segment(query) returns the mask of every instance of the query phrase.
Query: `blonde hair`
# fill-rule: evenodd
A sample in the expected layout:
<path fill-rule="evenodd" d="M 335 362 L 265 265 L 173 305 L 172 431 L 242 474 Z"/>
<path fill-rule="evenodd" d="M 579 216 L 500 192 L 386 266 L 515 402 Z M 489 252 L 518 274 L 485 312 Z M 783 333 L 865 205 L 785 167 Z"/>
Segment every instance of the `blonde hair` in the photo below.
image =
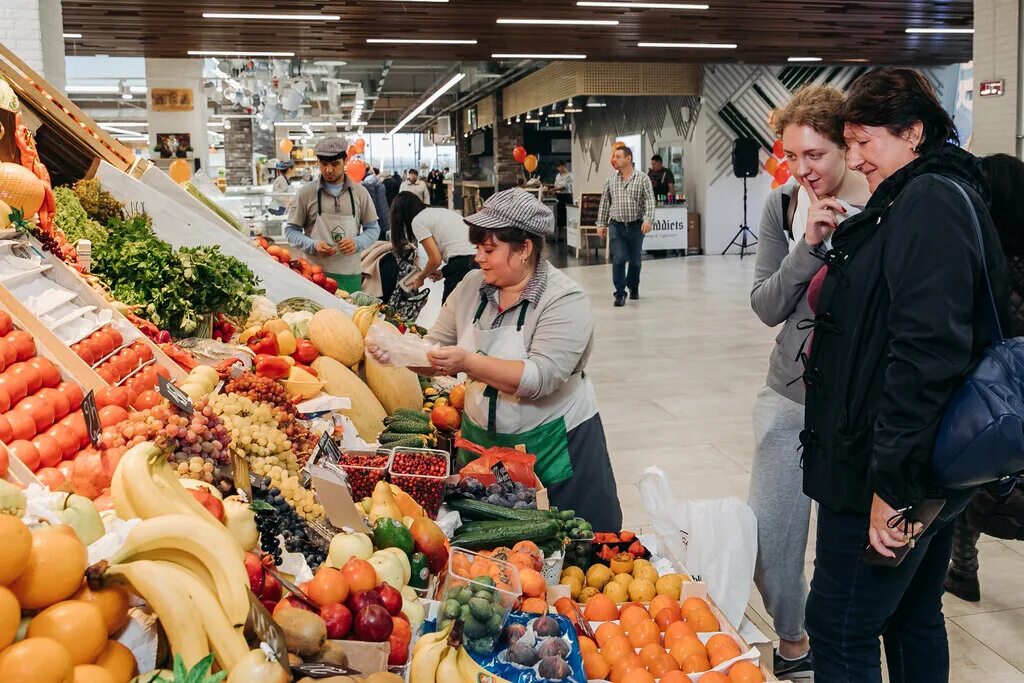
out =
<path fill-rule="evenodd" d="M 809 85 L 800 89 L 785 107 L 774 112 L 772 123 L 776 137 L 781 139 L 785 128 L 791 125 L 806 126 L 835 143 L 841 148 L 846 148 L 842 133 L 843 125 L 839 113 L 845 99 L 843 94 L 835 88 L 828 86 Z"/>

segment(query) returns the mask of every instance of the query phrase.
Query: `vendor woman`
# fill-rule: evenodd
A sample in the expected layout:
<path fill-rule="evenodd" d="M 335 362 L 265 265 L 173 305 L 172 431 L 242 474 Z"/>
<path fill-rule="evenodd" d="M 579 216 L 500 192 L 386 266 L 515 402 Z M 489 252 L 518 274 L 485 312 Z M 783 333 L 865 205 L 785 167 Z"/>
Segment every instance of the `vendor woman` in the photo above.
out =
<path fill-rule="evenodd" d="M 470 271 L 448 299 L 426 340 L 442 345 L 428 354 L 432 367 L 419 370 L 425 374 L 468 375 L 462 436 L 484 447 L 522 445 L 538 458 L 534 469 L 547 489 L 551 505 L 574 510 L 598 531 L 615 532 L 621 529 L 622 519 L 615 481 L 593 387 L 584 372 L 592 347 L 594 324 L 590 301 L 579 285 L 542 258 L 543 241 L 554 232 L 554 214 L 529 194 L 516 189 L 493 194 L 480 212 L 465 219 L 480 269 Z M 383 363 L 388 359 L 379 349 L 369 349 Z"/>
<path fill-rule="evenodd" d="M 380 231 L 377 214 L 368 191 L 359 183 L 352 183 L 345 175 L 346 148 L 342 139 L 330 137 L 317 144 L 313 150 L 319 162 L 320 180 L 300 188 L 292 202 L 288 215 L 285 236 L 290 244 L 308 255 L 310 261 L 321 266 L 327 276 L 336 279 L 340 289 L 351 292 L 360 290 L 362 285 L 360 253 L 376 241 Z"/>

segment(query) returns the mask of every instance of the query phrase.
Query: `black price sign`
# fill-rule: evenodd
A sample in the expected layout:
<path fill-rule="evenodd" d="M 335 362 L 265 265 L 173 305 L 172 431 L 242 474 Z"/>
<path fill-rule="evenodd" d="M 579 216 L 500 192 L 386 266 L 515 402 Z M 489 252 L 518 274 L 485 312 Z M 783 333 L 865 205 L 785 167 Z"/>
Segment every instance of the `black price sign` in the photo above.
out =
<path fill-rule="evenodd" d="M 510 491 L 515 487 L 505 465 L 500 461 L 493 465 L 491 469 L 496 478 L 496 482 L 501 486 L 504 491 Z"/>
<path fill-rule="evenodd" d="M 311 462 L 319 462 L 321 457 L 326 457 L 328 461 L 334 464 L 339 463 L 342 456 L 340 449 L 329 431 L 325 431 L 321 437 L 311 457 Z"/>
<path fill-rule="evenodd" d="M 246 635 L 251 634 L 256 641 L 268 644 L 273 651 L 276 659 L 284 668 L 288 669 L 288 655 L 284 632 L 274 620 L 268 610 L 250 591 L 249 596 L 250 608 L 245 628 Z"/>
<path fill-rule="evenodd" d="M 159 393 L 180 410 L 189 414 L 194 413 L 194 408 L 191 398 L 178 387 L 161 375 L 158 376 L 159 388 Z"/>
<path fill-rule="evenodd" d="M 295 676 L 306 676 L 315 679 L 328 678 L 334 676 L 359 676 L 363 673 L 353 669 L 320 663 L 312 663 L 308 664 L 295 665 L 290 668 Z"/>
<path fill-rule="evenodd" d="M 82 409 L 86 425 L 89 438 L 93 446 L 98 446 L 100 442 L 102 433 L 102 426 L 97 407 L 94 393 L 91 389 L 82 401 Z"/>

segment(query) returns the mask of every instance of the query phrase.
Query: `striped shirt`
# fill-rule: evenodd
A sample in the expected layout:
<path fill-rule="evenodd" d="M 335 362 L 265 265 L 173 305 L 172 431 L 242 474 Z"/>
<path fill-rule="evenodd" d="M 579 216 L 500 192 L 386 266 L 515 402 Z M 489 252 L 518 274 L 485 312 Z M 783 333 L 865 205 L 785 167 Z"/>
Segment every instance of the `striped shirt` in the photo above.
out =
<path fill-rule="evenodd" d="M 627 223 L 642 219 L 644 223 L 653 225 L 655 217 L 655 199 L 650 178 L 634 168 L 633 174 L 628 181 L 624 180 L 622 173 L 618 172 L 606 181 L 602 195 L 597 223 L 598 227 L 606 227 L 610 220 Z"/>

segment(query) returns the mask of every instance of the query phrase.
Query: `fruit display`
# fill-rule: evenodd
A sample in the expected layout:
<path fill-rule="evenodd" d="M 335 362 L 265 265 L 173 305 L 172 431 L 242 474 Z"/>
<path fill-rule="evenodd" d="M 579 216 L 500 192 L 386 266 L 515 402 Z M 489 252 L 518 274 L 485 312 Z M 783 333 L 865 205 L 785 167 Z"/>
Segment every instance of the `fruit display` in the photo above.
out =
<path fill-rule="evenodd" d="M 637 559 L 646 559 L 651 555 L 633 532 L 624 530 L 618 533 L 599 533 L 594 535 L 594 553 L 596 558 L 606 563 L 610 562 L 613 557 L 623 552 L 627 552 Z"/>
<path fill-rule="evenodd" d="M 294 259 L 287 247 L 283 247 L 272 243 L 265 238 L 261 236 L 255 239 L 253 245 L 267 252 L 271 257 L 289 268 L 306 279 L 321 287 L 332 294 L 338 291 L 337 281 L 327 276 L 321 266 L 316 264 L 310 264 L 308 260 L 304 258 Z"/>
<path fill-rule="evenodd" d="M 585 572 L 577 566 L 568 566 L 563 571 L 559 582 L 570 587 L 573 599 L 585 605 L 595 596 L 600 594 L 608 598 L 614 603 L 637 602 L 647 603 L 660 596 L 678 601 L 681 594 L 682 584 L 690 578 L 681 574 L 666 574 L 662 576 L 648 560 L 634 558 L 626 552 L 612 560 L 611 566 L 598 563 L 589 567 Z"/>
<path fill-rule="evenodd" d="M 513 680 L 526 681 L 566 681 L 572 683 L 582 683 L 587 681 L 580 645 L 573 623 L 561 616 L 546 614 L 539 616 L 513 613 L 502 634 L 500 649 L 491 668 L 500 675 Z"/>
<path fill-rule="evenodd" d="M 463 636 L 460 623 L 454 622 L 446 627 L 420 638 L 414 647 L 409 668 L 409 683 L 477 683 L 481 681 L 494 681 L 494 683 L 510 683 L 505 679 L 497 676 L 477 663 L 463 644 Z"/>
<path fill-rule="evenodd" d="M 458 549 L 453 549 L 449 563 L 448 574 L 440 601 L 438 628 L 443 630 L 458 620 L 464 625 L 467 649 L 471 652 L 486 654 L 491 652 L 504 626 L 506 618 L 521 594 L 518 568 L 514 565 L 495 558 Z"/>
<path fill-rule="evenodd" d="M 435 518 L 444 499 L 445 481 L 449 473 L 449 458 L 446 453 L 438 451 L 417 450 L 395 447 L 389 470 L 389 480 L 410 495 L 424 510 L 429 517 Z"/>
<path fill-rule="evenodd" d="M 576 517 L 574 510 L 560 510 L 556 507 L 544 510 L 509 507 L 462 496 L 448 497 L 447 503 L 450 508 L 460 513 L 463 523 L 456 531 L 453 545 L 471 549 L 492 548 L 499 545 L 512 544 L 522 540 L 531 541 L 539 545 L 549 555 L 561 550 L 572 534 L 578 535 L 590 527 L 586 521 Z"/>
<path fill-rule="evenodd" d="M 430 448 L 437 445 L 437 429 L 431 424 L 429 416 L 420 411 L 401 407 L 383 420 L 384 431 L 379 434 L 377 439 L 382 446 L 388 448 Z"/>
<path fill-rule="evenodd" d="M 391 456 L 389 452 L 385 450 L 368 452 L 346 451 L 342 452 L 338 465 L 346 474 L 348 484 L 354 500 L 360 501 L 369 498 L 377 484 L 386 479 Z"/>
<path fill-rule="evenodd" d="M 486 486 L 475 477 L 467 477 L 460 480 L 458 484 L 451 488 L 451 492 L 495 505 L 516 509 L 536 509 L 536 488 L 524 486 L 521 482 L 513 482 L 508 487 L 497 483 Z"/>

